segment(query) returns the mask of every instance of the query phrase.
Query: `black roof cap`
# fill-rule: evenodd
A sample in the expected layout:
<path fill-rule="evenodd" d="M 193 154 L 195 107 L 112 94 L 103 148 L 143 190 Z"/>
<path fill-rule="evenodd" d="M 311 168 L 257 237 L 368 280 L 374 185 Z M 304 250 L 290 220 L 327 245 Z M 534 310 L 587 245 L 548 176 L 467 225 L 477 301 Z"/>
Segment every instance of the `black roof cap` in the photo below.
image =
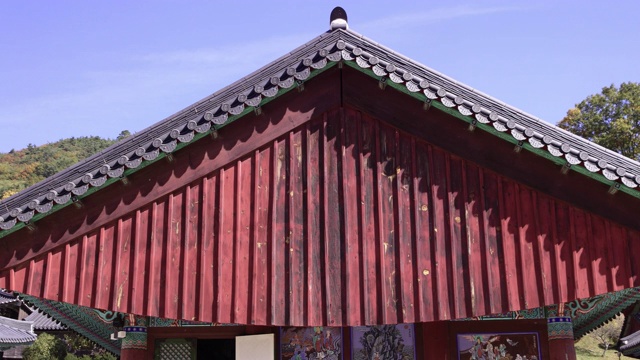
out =
<path fill-rule="evenodd" d="M 330 22 L 331 30 L 334 30 L 338 28 L 347 29 L 348 25 L 348 20 L 346 12 L 342 7 L 339 6 L 334 8 L 331 12 L 330 17 Z"/>

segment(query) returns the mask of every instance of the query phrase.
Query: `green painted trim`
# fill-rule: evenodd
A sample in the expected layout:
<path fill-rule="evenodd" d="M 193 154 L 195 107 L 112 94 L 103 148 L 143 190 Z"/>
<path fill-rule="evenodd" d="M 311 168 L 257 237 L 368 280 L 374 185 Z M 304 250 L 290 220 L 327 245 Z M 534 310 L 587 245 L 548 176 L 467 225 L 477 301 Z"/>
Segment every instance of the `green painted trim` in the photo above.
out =
<path fill-rule="evenodd" d="M 620 183 L 608 179 L 601 174 L 591 172 L 582 166 L 573 165 L 570 169 L 604 184 L 608 186 L 619 184 L 619 190 L 636 198 L 640 199 L 640 192 Z M 194 139 L 187 143 L 178 143 L 174 152 L 178 151 L 183 148 L 220 129 L 254 111 L 255 107 L 246 107 L 241 114 L 232 116 L 222 125 L 212 125 L 212 129 L 204 133 L 195 134 Z M 535 148 L 525 141 L 522 147 L 528 151 L 549 160 L 558 165 L 564 165 L 568 162 L 563 158 L 553 156 L 547 151 Z M 491 126 L 478 122 L 475 126 L 480 129 L 515 145 L 519 142 L 507 133 L 500 132 Z M 470 124 L 472 120 L 470 117 L 463 115 L 454 108 L 448 108 L 438 101 L 432 101 L 432 106 L 437 109 Z M 421 92 L 411 92 L 402 84 L 398 84 L 391 81 L 386 81 L 387 86 L 406 94 L 422 102 L 426 101 L 427 97 Z M 167 153 L 161 152 L 156 159 L 149 161 L 143 161 L 141 165 L 134 169 L 127 169 L 123 174 L 124 178 L 166 157 Z M 36 214 L 28 223 L 32 224 L 45 217 L 74 203 L 69 202 L 64 204 L 57 204 L 47 213 Z M 343 61 L 342 63 L 377 80 L 382 78 L 369 69 L 362 68 L 352 61 Z M 116 178 L 110 178 L 101 187 L 91 187 L 85 194 L 75 197 L 80 200 L 120 180 Z M 295 84 L 287 89 L 280 89 L 276 95 L 270 98 L 264 98 L 259 105 L 261 107 L 265 105 L 296 88 Z M 338 62 L 328 62 L 324 69 L 314 69 L 304 83 L 338 64 Z M 19 222 L 11 229 L 0 232 L 0 239 L 26 227 L 25 223 Z"/>
<path fill-rule="evenodd" d="M 113 327 L 112 322 L 106 321 L 100 310 L 77 305 L 39 298 L 22 293 L 16 293 L 19 299 L 25 303 L 35 307 L 50 317 L 65 325 L 69 329 L 85 337 L 104 349 L 116 355 L 120 355 L 121 343 L 121 338 L 116 341 L 110 340 L 110 335 L 118 329 Z"/>
<path fill-rule="evenodd" d="M 589 177 L 608 186 L 615 184 L 620 184 L 619 191 L 626 193 L 636 198 L 640 199 L 640 191 L 632 189 L 623 184 L 608 179 L 600 173 L 594 173 L 581 166 L 572 165 L 570 169 Z M 564 158 L 556 157 L 551 154 L 547 151 L 533 147 L 528 142 L 524 142 L 522 147 L 526 150 L 551 161 L 559 165 L 563 165 L 568 163 Z M 456 109 L 447 107 L 438 101 L 432 101 L 431 106 L 439 110 L 466 122 L 470 124 L 473 119 L 460 113 Z M 475 126 L 480 129 L 509 142 L 515 145 L 519 141 L 508 134 L 498 131 L 491 126 L 478 122 Z M 387 86 L 423 102 L 428 98 L 421 92 L 412 92 L 408 90 L 404 84 L 398 84 L 391 81 L 386 81 Z M 346 60 L 345 64 L 377 80 L 382 78 L 369 69 L 362 68 L 354 62 Z"/>
<path fill-rule="evenodd" d="M 140 166 L 133 169 L 126 169 L 121 178 L 110 178 L 102 186 L 89 188 L 86 193 L 74 198 L 81 200 L 96 192 L 104 189 L 123 178 L 128 176 L 167 157 L 167 153 L 160 151 L 158 157 L 149 161 L 143 161 Z M 190 145 L 204 137 L 209 136 L 214 130 L 217 131 L 235 121 L 254 111 L 255 107 L 246 107 L 243 112 L 237 115 L 230 116 L 224 124 L 220 125 L 212 124 L 212 128 L 208 131 L 204 133 L 196 133 L 191 141 L 183 143 L 178 143 L 176 147 L 172 153 L 178 151 L 186 146 Z M 64 204 L 57 204 L 53 206 L 51 210 L 45 213 L 36 214 L 28 223 L 33 224 L 39 220 L 73 204 L 73 200 Z M 263 99 L 258 106 L 262 107 L 296 88 L 295 84 L 287 89 L 280 88 L 276 95 L 272 97 Z M 329 62 L 323 69 L 314 69 L 303 83 L 308 81 L 338 64 L 334 62 Z M 24 228 L 27 226 L 25 222 L 19 222 L 10 229 L 6 230 L 0 232 L 0 239 Z"/>

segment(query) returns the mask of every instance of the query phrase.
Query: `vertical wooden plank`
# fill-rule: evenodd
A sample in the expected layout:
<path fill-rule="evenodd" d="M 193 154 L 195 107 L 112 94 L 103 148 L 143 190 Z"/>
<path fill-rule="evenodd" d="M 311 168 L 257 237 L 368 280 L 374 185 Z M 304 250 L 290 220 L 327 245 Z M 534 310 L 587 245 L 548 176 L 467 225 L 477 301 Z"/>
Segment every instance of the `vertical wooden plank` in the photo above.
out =
<path fill-rule="evenodd" d="M 149 279 L 148 288 L 149 300 L 147 314 L 151 316 L 162 317 L 165 305 L 165 299 L 164 295 L 165 289 L 165 283 L 163 280 L 165 274 L 162 271 L 165 265 L 167 257 L 166 248 L 167 234 L 170 230 L 165 228 L 165 222 L 170 221 L 168 217 L 167 210 L 168 206 L 167 202 L 168 198 L 166 197 L 153 203 L 150 214 L 151 222 L 151 240 L 149 270 Z"/>
<path fill-rule="evenodd" d="M 133 228 L 134 226 L 132 217 L 129 216 L 119 219 L 116 231 L 116 239 L 115 243 L 116 251 L 116 255 L 114 261 L 114 285 L 112 297 L 112 302 L 115 310 L 122 312 L 128 311 L 129 291 L 130 283 L 129 275 L 132 239 Z"/>
<path fill-rule="evenodd" d="M 252 203 L 253 199 L 253 158 L 249 157 L 237 162 L 236 191 L 236 232 L 234 251 L 234 299 L 233 303 L 234 315 L 233 313 L 234 323 L 250 323 L 250 306 L 249 301 L 251 293 L 251 289 L 249 283 L 252 267 L 250 256 L 250 250 L 253 219 Z"/>
<path fill-rule="evenodd" d="M 96 256 L 97 252 L 96 247 L 98 239 L 97 233 L 94 232 L 84 236 L 81 243 L 81 258 L 80 275 L 79 288 L 78 305 L 85 306 L 92 306 L 95 291 L 94 287 L 95 281 L 94 273 L 97 265 Z"/>
<path fill-rule="evenodd" d="M 361 151 L 359 158 L 359 166 L 361 170 L 360 183 L 360 200 L 362 251 L 363 263 L 362 268 L 363 272 L 364 298 L 364 323 L 369 324 L 376 324 L 382 321 L 382 312 L 381 289 L 379 253 L 379 235 L 377 231 L 377 207 L 376 175 L 378 152 L 376 144 L 376 132 L 373 120 L 362 115 L 359 130 L 360 135 L 359 139 Z"/>
<path fill-rule="evenodd" d="M 431 219 L 433 210 L 431 200 L 431 183 L 429 173 L 429 151 L 427 145 L 412 138 L 411 160 L 414 174 L 413 180 L 414 212 L 414 228 L 416 253 L 417 283 L 417 303 L 416 310 L 419 314 L 418 322 L 434 321 L 436 315 L 435 311 L 434 286 L 435 267 L 434 254 L 431 250 L 433 239 L 431 235 L 432 227 Z"/>
<path fill-rule="evenodd" d="M 538 270 L 540 274 L 538 277 L 541 288 L 541 301 L 543 305 L 558 303 L 557 289 L 560 285 L 556 283 L 559 280 L 564 282 L 565 280 L 556 278 L 555 264 L 554 241 L 552 226 L 552 208 L 549 199 L 534 191 L 535 199 L 535 206 L 534 210 L 535 218 L 535 226 L 537 230 L 537 241 L 534 248 L 537 248 L 539 263 Z"/>
<path fill-rule="evenodd" d="M 451 281 L 453 293 L 449 295 L 454 299 L 454 310 L 452 315 L 456 318 L 463 318 L 468 317 L 476 311 L 478 299 L 470 294 L 480 290 L 481 284 L 471 283 L 469 251 L 466 232 L 466 220 L 463 216 L 464 202 L 464 173 L 461 159 L 454 157 L 449 154 L 444 154 L 445 167 L 447 182 L 447 207 L 445 211 L 445 222 L 448 226 L 449 250 L 449 261 L 452 271 Z"/>
<path fill-rule="evenodd" d="M 7 289 L 12 289 L 15 291 L 23 292 L 25 291 L 24 276 L 21 278 L 22 282 L 18 283 L 16 280 L 16 268 L 11 268 L 3 274 L 3 285 Z"/>
<path fill-rule="evenodd" d="M 39 258 L 35 258 L 29 261 L 28 270 L 28 274 L 27 293 L 34 296 L 39 297 L 43 297 L 44 270 L 45 258 L 41 257 Z"/>
<path fill-rule="evenodd" d="M 8 270 L 10 271 L 5 271 L 0 274 L 0 288 L 7 289 L 11 289 L 11 283 L 10 276 L 11 278 L 10 272 L 13 270 Z"/>
<path fill-rule="evenodd" d="M 81 241 L 76 240 L 69 243 L 65 244 L 64 257 L 64 268 L 63 273 L 64 275 L 62 288 L 61 301 L 69 303 L 78 303 L 78 294 L 80 285 L 79 281 L 80 275 L 80 267 Z"/>
<path fill-rule="evenodd" d="M 287 269 L 285 262 L 288 257 L 287 230 L 287 222 L 288 214 L 286 188 L 287 188 L 288 164 L 288 148 L 286 140 L 282 139 L 274 142 L 273 155 L 273 166 L 272 182 L 273 200 L 271 204 L 272 223 L 270 243 L 272 253 L 271 258 L 271 310 L 271 322 L 275 325 L 282 325 L 287 323 L 287 301 L 288 297 L 286 284 L 287 280 Z"/>
<path fill-rule="evenodd" d="M 323 117 L 311 121 L 306 127 L 307 146 L 308 150 L 306 156 L 307 168 L 307 191 L 306 224 L 307 249 L 306 260 L 308 277 L 306 291 L 307 305 L 306 309 L 307 315 L 307 323 L 312 324 L 320 324 L 324 323 L 323 312 L 325 305 L 323 289 L 323 265 L 322 224 L 321 205 L 323 182 L 321 164 L 323 137 L 322 133 L 323 125 Z"/>
<path fill-rule="evenodd" d="M 322 207 L 324 211 L 324 248 L 326 301 L 327 325 L 332 326 L 340 326 L 343 322 L 342 296 L 344 284 L 342 280 L 342 248 L 344 243 L 342 215 L 343 211 L 341 198 L 342 180 L 340 174 L 341 160 L 338 156 L 338 152 L 341 146 L 340 141 L 340 122 L 341 114 L 339 110 L 328 113 L 324 126 L 324 154 L 323 158 L 324 184 L 323 192 L 324 196 Z"/>
<path fill-rule="evenodd" d="M 507 285 L 506 289 L 509 309 L 524 309 L 524 304 L 523 287 L 519 265 L 520 259 L 519 230 L 516 197 L 517 188 L 513 182 L 503 179 L 499 183 L 498 193 L 500 198 L 502 240 L 504 259 L 503 257 Z"/>
<path fill-rule="evenodd" d="M 629 287 L 633 287 L 631 273 L 631 259 L 634 258 L 630 256 L 628 240 L 625 229 L 619 225 L 609 222 L 607 224 L 608 235 L 612 251 L 611 252 L 613 259 L 613 264 L 616 264 L 616 267 L 612 268 L 613 281 L 616 291 Z"/>
<path fill-rule="evenodd" d="M 217 232 L 217 221 L 218 217 L 216 213 L 217 209 L 216 205 L 218 197 L 217 189 L 219 174 L 215 173 L 213 175 L 203 178 L 201 196 L 200 198 L 202 203 L 200 207 L 201 215 L 201 236 L 199 262 L 199 287 L 198 312 L 201 319 L 208 319 L 206 321 L 213 321 L 214 317 L 214 308 L 217 304 L 216 283 L 216 270 L 217 258 L 215 252 L 215 243 Z"/>
<path fill-rule="evenodd" d="M 49 252 L 48 252 L 43 270 L 44 281 L 43 294 L 44 298 L 59 301 L 60 299 L 62 288 L 61 290 L 62 281 L 65 276 L 63 264 L 63 255 L 62 250 L 54 250 Z"/>
<path fill-rule="evenodd" d="M 131 282 L 131 287 L 129 301 L 129 308 L 132 314 L 144 314 L 144 310 L 148 308 L 149 296 L 145 285 L 149 282 L 150 258 L 149 250 L 151 247 L 151 233 L 150 225 L 152 224 L 150 207 L 146 207 L 136 211 L 133 233 L 133 244 L 132 251 L 133 255 L 130 262 L 131 266 L 129 270 Z"/>
<path fill-rule="evenodd" d="M 15 267 L 10 268 L 2 272 L 0 272 L 0 288 L 11 290 L 13 286 L 14 287 L 19 287 L 19 286 L 15 281 Z M 17 290 L 12 290 L 15 291 L 19 291 Z"/>
<path fill-rule="evenodd" d="M 435 298 L 434 303 L 439 305 L 436 320 L 448 320 L 456 317 L 456 305 L 454 305 L 456 299 L 453 294 L 453 280 L 451 262 L 449 258 L 450 250 L 447 245 L 450 241 L 448 235 L 449 230 L 447 221 L 448 219 L 448 200 L 449 196 L 446 165 L 446 162 L 442 152 L 429 146 L 429 161 L 430 167 L 429 171 L 431 178 L 433 218 L 433 249 L 435 269 L 433 276 L 436 280 L 435 285 Z"/>
<path fill-rule="evenodd" d="M 252 295 L 253 318 L 257 324 L 267 323 L 269 319 L 269 288 L 271 279 L 270 275 L 269 262 L 270 257 L 268 244 L 270 240 L 269 237 L 271 226 L 270 206 L 271 192 L 271 179 L 272 169 L 271 165 L 272 149 L 268 147 L 263 150 L 256 151 L 255 157 L 256 167 L 254 174 L 255 179 L 254 186 L 255 199 L 254 206 L 255 219 L 254 232 L 254 274 L 252 286 L 253 290 Z"/>
<path fill-rule="evenodd" d="M 612 263 L 610 266 L 608 259 L 609 248 L 612 244 L 608 241 L 606 230 L 605 221 L 600 217 L 588 214 L 590 226 L 589 227 L 592 238 L 590 243 L 588 245 L 590 249 L 589 252 L 591 260 L 591 264 L 595 294 L 602 294 L 610 291 L 608 285 L 611 281 L 610 274 L 610 270 Z"/>
<path fill-rule="evenodd" d="M 305 197 L 305 168 L 304 159 L 306 155 L 303 131 L 307 134 L 305 128 L 299 128 L 289 133 L 289 164 L 288 205 L 290 210 L 289 233 L 289 275 L 290 311 L 289 318 L 292 324 L 303 324 L 305 320 L 305 289 L 306 285 L 305 276 L 306 261 L 305 257 L 306 251 L 306 244 L 304 236 L 305 230 L 305 206 L 304 201 Z"/>
<path fill-rule="evenodd" d="M 626 234 L 623 236 L 627 239 L 629 254 L 640 254 L 640 231 L 635 231 L 628 229 L 626 229 L 622 232 Z M 634 287 L 640 286 L 640 258 L 636 256 L 627 256 L 630 261 L 630 278 L 631 286 Z"/>
<path fill-rule="evenodd" d="M 500 178 L 491 172 L 481 169 L 480 178 L 479 200 L 481 205 L 480 207 L 486 260 L 485 270 L 488 284 L 489 302 L 489 310 L 491 314 L 501 313 L 508 310 L 506 298 L 506 273 L 504 265 L 504 256 L 502 243 L 499 186 Z"/>
<path fill-rule="evenodd" d="M 94 306 L 99 309 L 107 309 L 111 308 L 112 302 L 111 293 L 113 284 L 115 267 L 113 266 L 115 249 L 116 225 L 115 223 L 111 223 L 101 228 L 98 245 L 98 276 L 96 290 L 96 294 Z"/>
<path fill-rule="evenodd" d="M 611 247 L 606 250 L 607 258 L 607 262 L 610 266 L 604 270 L 606 274 L 607 282 L 607 292 L 616 291 L 623 289 L 623 287 L 619 287 L 617 283 L 617 276 L 620 271 L 624 271 L 624 263 L 617 263 L 615 257 L 615 251 L 614 247 L 618 245 L 617 240 L 611 237 L 611 223 L 603 218 L 605 238 L 603 241 L 605 247 Z"/>
<path fill-rule="evenodd" d="M 555 240 L 555 249 L 557 269 L 556 276 L 560 281 L 559 296 L 560 300 L 557 302 L 566 302 L 571 299 L 575 299 L 575 278 L 573 258 L 573 249 L 571 241 L 571 222 L 569 208 L 567 204 L 555 201 L 555 206 L 552 212 L 552 218 L 554 222 L 553 228 Z"/>
<path fill-rule="evenodd" d="M 534 248 L 537 244 L 537 233 L 535 215 L 535 199 L 528 188 L 516 184 L 518 191 L 516 199 L 517 207 L 517 221 L 519 225 L 520 253 L 520 261 L 519 272 L 521 273 L 523 281 L 524 308 L 527 309 L 540 306 L 543 289 L 541 288 L 538 276 L 540 270 L 539 266 L 540 262 L 539 254 Z"/>
<path fill-rule="evenodd" d="M 591 214 L 585 211 L 583 214 L 584 216 L 584 221 L 585 231 L 587 238 L 585 238 L 583 256 L 586 256 L 587 266 L 586 264 L 587 269 L 589 293 L 592 294 L 596 294 L 596 290 L 598 286 L 597 266 L 596 263 L 597 256 L 595 248 L 596 246 L 593 236 L 593 231 L 591 219 Z"/>
<path fill-rule="evenodd" d="M 589 288 L 592 284 L 590 274 L 590 260 L 588 252 L 587 243 L 588 231 L 586 227 L 586 220 L 584 212 L 581 211 L 572 207 L 570 212 L 571 220 L 571 240 L 573 247 L 573 257 L 574 271 L 576 290 L 576 298 L 582 298 L 589 297 L 591 293 Z"/>
<path fill-rule="evenodd" d="M 198 308 L 199 294 L 200 288 L 197 280 L 200 275 L 198 263 L 200 250 L 200 238 L 201 220 L 200 216 L 201 212 L 202 202 L 200 182 L 195 182 L 185 187 L 184 220 L 184 231 L 183 260 L 181 298 L 181 319 L 195 320 Z"/>
<path fill-rule="evenodd" d="M 10 289 L 14 291 L 23 292 L 27 292 L 28 270 L 29 263 L 23 265 L 14 269 L 12 280 L 10 275 Z"/>
<path fill-rule="evenodd" d="M 381 275 L 380 273 L 382 304 L 382 319 L 385 324 L 398 323 L 398 311 L 397 307 L 399 299 L 396 266 L 397 240 L 395 225 L 397 221 L 395 209 L 397 205 L 397 197 L 395 193 L 396 165 L 395 131 L 377 122 L 378 137 L 376 137 L 378 154 L 377 169 L 377 192 L 378 227 L 380 246 Z"/>
<path fill-rule="evenodd" d="M 166 254 L 166 261 L 164 277 L 165 288 L 163 293 L 164 301 L 164 317 L 173 319 L 177 319 L 181 313 L 182 299 L 181 301 L 182 273 L 182 259 L 184 223 L 184 210 L 185 206 L 184 191 L 183 187 L 176 192 L 169 195 L 167 203 L 167 214 L 166 225 L 167 231 Z"/>
<path fill-rule="evenodd" d="M 396 227 L 398 251 L 397 256 L 398 263 L 397 268 L 400 276 L 396 277 L 400 283 L 400 301 L 401 307 L 399 317 L 403 323 L 418 322 L 416 304 L 416 281 L 417 275 L 415 265 L 416 257 L 415 253 L 416 237 L 414 232 L 415 196 L 414 180 L 415 174 L 413 166 L 412 145 L 412 138 L 406 135 L 401 135 L 396 132 L 395 140 L 397 145 L 396 160 L 396 176 L 397 216 L 398 220 Z"/>
<path fill-rule="evenodd" d="M 220 200 L 219 217 L 218 256 L 217 285 L 218 305 L 216 317 L 216 322 L 226 323 L 230 323 L 232 319 L 233 308 L 232 299 L 234 292 L 233 286 L 234 274 L 234 243 L 234 215 L 236 211 L 235 205 L 236 183 L 235 179 L 236 175 L 236 166 L 228 166 L 220 171 L 220 187 L 219 194 Z"/>
<path fill-rule="evenodd" d="M 487 258 L 491 256 L 487 250 L 484 239 L 482 215 L 482 206 L 481 173 L 478 167 L 463 160 L 462 168 L 463 190 L 462 194 L 463 208 L 464 212 L 462 218 L 465 225 L 464 232 L 466 236 L 464 241 L 467 249 L 470 286 L 471 291 L 469 295 L 472 300 L 473 315 L 483 315 L 492 313 L 492 300 L 490 288 L 490 284 L 493 280 L 490 276 L 491 272 L 486 272 Z"/>
<path fill-rule="evenodd" d="M 342 137 L 342 169 L 344 186 L 342 196 L 344 203 L 345 245 L 345 261 L 346 265 L 345 282 L 346 291 L 345 306 L 347 324 L 357 325 L 362 323 L 363 314 L 362 303 L 364 290 L 361 272 L 360 253 L 361 249 L 360 222 L 360 199 L 359 194 L 360 172 L 359 164 L 360 150 L 358 143 L 358 131 L 359 113 L 352 110 L 345 110 L 345 116 L 342 120 L 341 126 L 343 130 Z"/>

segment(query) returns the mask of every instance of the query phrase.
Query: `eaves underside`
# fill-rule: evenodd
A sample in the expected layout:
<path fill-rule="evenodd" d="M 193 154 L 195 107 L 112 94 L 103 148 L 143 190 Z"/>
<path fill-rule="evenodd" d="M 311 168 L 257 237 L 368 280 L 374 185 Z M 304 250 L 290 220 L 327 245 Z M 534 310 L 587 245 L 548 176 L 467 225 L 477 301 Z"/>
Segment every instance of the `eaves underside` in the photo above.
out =
<path fill-rule="evenodd" d="M 560 165 L 606 184 L 612 189 L 640 198 L 640 164 L 634 161 L 567 132 L 477 91 L 394 52 L 352 31 L 336 30 L 322 35 L 248 76 L 127 139 L 24 191 L 0 202 L 0 238 L 26 226 L 109 185 L 207 135 L 214 134 L 226 125 L 251 112 L 260 113 L 262 106 L 293 89 L 304 90 L 304 83 L 325 70 L 337 64 L 345 64 L 376 79 L 382 87 L 390 86 L 424 103 L 425 108 L 432 106 L 468 123 L 470 128 L 479 128 Z"/>

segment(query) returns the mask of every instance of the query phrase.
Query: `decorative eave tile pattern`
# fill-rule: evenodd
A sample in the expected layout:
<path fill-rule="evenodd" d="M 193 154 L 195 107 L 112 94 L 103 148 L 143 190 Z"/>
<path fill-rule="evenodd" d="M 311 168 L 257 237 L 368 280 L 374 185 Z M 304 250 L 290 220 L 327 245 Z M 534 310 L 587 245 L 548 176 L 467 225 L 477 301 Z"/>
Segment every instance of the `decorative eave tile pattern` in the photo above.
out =
<path fill-rule="evenodd" d="M 20 300 L 16 298 L 13 294 L 0 289 L 0 306 L 4 305 L 13 304 L 19 304 Z"/>
<path fill-rule="evenodd" d="M 44 313 L 36 308 L 31 310 L 33 312 L 23 319 L 26 321 L 32 322 L 34 330 L 42 331 L 46 331 L 67 330 L 68 327 L 57 320 Z"/>
<path fill-rule="evenodd" d="M 619 350 L 624 356 L 638 358 L 640 357 L 640 331 L 630 332 L 630 330 L 635 328 L 640 321 L 640 302 L 637 302 L 631 310 L 625 313 L 625 318 L 618 344 L 619 346 Z"/>
<path fill-rule="evenodd" d="M 104 312 L 90 308 L 66 303 L 43 299 L 24 294 L 18 294 L 18 297 L 27 304 L 34 307 L 47 314 L 53 319 L 59 322 L 68 328 L 84 336 L 106 350 L 116 355 L 120 355 L 121 340 L 114 341 L 110 340 L 110 335 L 119 330 L 112 325 L 112 319 L 107 316 L 117 314 L 112 312 Z"/>
<path fill-rule="evenodd" d="M 620 344 L 619 349 L 622 354 L 627 357 L 632 357 L 636 358 L 640 357 L 640 331 L 638 331 L 620 339 Z"/>
<path fill-rule="evenodd" d="M 352 31 L 338 29 L 322 35 L 250 75 L 131 137 L 24 191 L 0 202 L 0 238 L 18 224 L 26 225 L 52 211 L 54 207 L 67 205 L 87 195 L 92 188 L 98 188 L 122 178 L 131 172 L 207 134 L 252 111 L 260 114 L 262 105 L 293 88 L 303 89 L 305 81 L 320 71 L 336 63 L 345 63 L 378 78 L 382 87 L 389 84 L 425 101 L 425 108 L 437 103 L 443 109 L 450 109 L 473 126 L 489 126 L 508 137 L 519 146 L 542 150 L 568 167 L 580 166 L 592 173 L 603 175 L 615 190 L 622 188 L 640 197 L 636 189 L 640 184 L 640 163 L 634 161 L 560 129 L 477 91 L 392 51 Z"/>
<path fill-rule="evenodd" d="M 33 331 L 33 323 L 26 321 L 16 320 L 4 317 L 0 317 L 0 348 L 5 348 L 17 345 L 27 345 L 32 343 L 36 340 L 37 336 Z"/>
<path fill-rule="evenodd" d="M 626 289 L 616 292 L 607 293 L 586 299 L 581 299 L 570 302 L 566 304 L 566 308 L 570 311 L 569 315 L 573 318 L 574 336 L 576 340 L 607 323 L 624 311 L 635 305 L 640 299 L 640 287 Z"/>

